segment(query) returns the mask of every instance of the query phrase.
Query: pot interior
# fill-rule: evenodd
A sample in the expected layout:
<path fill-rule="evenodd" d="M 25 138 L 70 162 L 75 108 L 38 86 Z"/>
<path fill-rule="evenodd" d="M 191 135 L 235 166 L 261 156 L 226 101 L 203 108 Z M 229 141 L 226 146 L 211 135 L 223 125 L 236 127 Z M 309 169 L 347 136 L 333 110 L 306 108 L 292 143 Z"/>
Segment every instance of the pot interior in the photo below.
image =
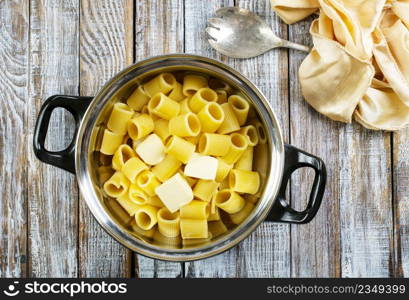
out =
<path fill-rule="evenodd" d="M 106 222 L 97 216 L 91 197 L 85 196 L 87 203 L 94 215 L 104 228 L 118 240 L 133 250 L 152 257 L 170 260 L 189 260 L 209 256 L 227 249 L 237 243 L 251 232 L 265 217 L 272 205 L 281 180 L 283 156 L 282 150 L 283 146 L 280 129 L 274 116 L 265 105 L 262 94 L 253 86 L 249 86 L 250 82 L 243 82 L 241 78 L 214 64 L 204 63 L 191 63 L 187 60 L 169 63 L 164 61 L 132 67 L 119 74 L 105 86 L 87 112 L 83 126 L 92 126 L 85 130 L 84 139 L 90 136 L 87 145 L 87 174 L 98 200 L 98 204 L 104 211 L 110 220 Z M 255 196 L 250 196 L 245 200 L 254 202 L 255 207 L 250 215 L 238 226 L 229 221 L 227 214 L 222 214 L 222 219 L 228 229 L 226 233 L 206 239 L 183 240 L 179 237 L 175 238 L 166 238 L 158 232 L 147 232 L 140 229 L 136 225 L 134 218 L 129 216 L 116 201 L 105 194 L 102 187 L 103 183 L 98 171 L 100 167 L 107 164 L 111 158 L 101 154 L 99 150 L 104 130 L 113 106 L 117 102 L 124 102 L 137 87 L 162 72 L 171 72 L 176 74 L 176 78 L 188 72 L 203 74 L 211 78 L 215 78 L 227 83 L 237 92 L 245 96 L 251 105 L 251 111 L 248 117 L 257 121 L 260 141 L 254 149 L 253 171 L 259 172 L 261 181 L 260 189 Z"/>

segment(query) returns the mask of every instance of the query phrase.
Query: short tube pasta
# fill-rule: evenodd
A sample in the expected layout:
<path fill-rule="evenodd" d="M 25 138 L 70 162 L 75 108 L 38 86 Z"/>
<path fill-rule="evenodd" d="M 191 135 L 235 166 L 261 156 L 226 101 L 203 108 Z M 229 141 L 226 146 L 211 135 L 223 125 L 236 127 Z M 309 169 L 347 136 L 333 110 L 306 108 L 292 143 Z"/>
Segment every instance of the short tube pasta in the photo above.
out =
<path fill-rule="evenodd" d="M 124 136 L 125 135 L 115 133 L 105 128 L 104 133 L 102 140 L 102 143 L 100 148 L 100 152 L 106 155 L 113 155 L 117 149 L 122 143 Z"/>
<path fill-rule="evenodd" d="M 209 102 L 216 102 L 217 100 L 217 93 L 211 89 L 209 88 L 201 88 L 190 98 L 189 102 L 189 106 L 192 111 L 192 112 L 197 113 Z"/>
<path fill-rule="evenodd" d="M 160 117 L 161 118 L 168 120 L 178 115 L 180 111 L 180 107 L 179 103 L 171 99 L 162 93 L 156 93 L 151 99 L 148 104 L 148 109 L 151 113 Z"/>
<path fill-rule="evenodd" d="M 227 102 L 227 92 L 224 90 L 216 89 L 218 90 L 215 90 L 218 96 L 217 102 L 218 104 L 222 104 Z"/>
<path fill-rule="evenodd" d="M 162 73 L 152 79 L 143 86 L 145 91 L 148 96 L 153 97 L 155 94 L 160 93 L 166 94 L 171 91 L 174 87 L 176 83 L 176 80 L 173 74 L 169 73 Z"/>
<path fill-rule="evenodd" d="M 153 228 L 153 226 L 155 226 L 157 222 L 157 216 L 158 208 L 148 205 L 143 205 L 145 206 L 141 206 L 136 212 L 135 215 L 135 219 L 136 223 L 141 229 L 145 230 L 149 230 Z"/>
<path fill-rule="evenodd" d="M 217 128 L 217 133 L 224 134 L 226 134 L 239 130 L 240 128 L 239 122 L 233 109 L 230 103 L 222 103 L 221 106 L 224 112 L 224 119 L 222 123 L 218 129 Z"/>
<path fill-rule="evenodd" d="M 219 158 L 218 159 L 218 166 L 215 180 L 218 182 L 222 182 L 228 175 L 230 171 L 233 167 L 233 164 L 229 164 L 224 161 L 223 159 Z"/>
<path fill-rule="evenodd" d="M 130 183 L 128 179 L 120 172 L 117 171 L 112 175 L 110 179 L 109 179 L 105 182 L 103 187 L 106 194 L 111 197 L 116 198 L 120 197 L 126 194 L 128 190 Z"/>
<path fill-rule="evenodd" d="M 137 178 L 136 183 L 148 196 L 154 196 L 156 195 L 155 190 L 161 183 L 160 182 L 155 176 L 152 172 L 145 170 L 139 174 Z"/>
<path fill-rule="evenodd" d="M 183 89 L 183 94 L 186 96 L 191 96 L 197 92 L 200 89 L 208 86 L 207 78 L 203 76 L 199 75 L 191 74 L 189 74 L 184 77 L 182 91 Z"/>
<path fill-rule="evenodd" d="M 231 137 L 227 135 L 216 134 L 210 133 L 203 133 L 199 139 L 198 150 L 201 154 L 206 155 L 219 156 L 223 156 L 228 153 L 231 146 Z"/>
<path fill-rule="evenodd" d="M 165 152 L 173 156 L 180 161 L 185 164 L 187 163 L 194 152 L 195 150 L 195 145 L 194 145 L 187 141 L 177 136 L 172 136 L 168 141 L 166 145 Z"/>
<path fill-rule="evenodd" d="M 128 195 L 129 199 L 133 202 L 139 205 L 143 205 L 147 204 L 147 201 L 148 197 L 144 191 L 136 184 L 135 183 L 131 183 L 130 187 L 129 185 Z"/>
<path fill-rule="evenodd" d="M 127 105 L 119 102 L 119 103 L 114 104 L 113 109 L 108 120 L 107 124 L 107 128 L 113 132 L 118 134 L 125 135 L 127 131 L 127 124 L 128 122 L 132 117 L 134 113 L 132 109 Z"/>
<path fill-rule="evenodd" d="M 164 207 L 164 204 L 163 203 L 158 196 L 155 195 L 155 196 L 148 197 L 147 200 L 147 204 L 148 204 L 152 206 L 160 208 Z"/>
<path fill-rule="evenodd" d="M 219 79 L 215 78 L 211 78 L 209 81 L 209 87 L 215 90 L 222 90 L 226 92 L 231 92 L 232 89 L 230 85 L 227 83 Z"/>
<path fill-rule="evenodd" d="M 233 95 L 228 98 L 228 102 L 231 106 L 236 116 L 240 126 L 241 126 L 246 123 L 250 107 L 249 103 L 243 97 L 239 95 Z"/>
<path fill-rule="evenodd" d="M 137 176 L 143 171 L 148 169 L 148 166 L 138 157 L 132 157 L 124 164 L 121 170 L 124 175 L 133 183 L 137 182 L 136 181 Z"/>
<path fill-rule="evenodd" d="M 169 154 L 167 154 L 162 162 L 161 162 L 153 167 L 152 170 L 153 174 L 162 182 L 166 181 L 168 179 L 174 175 L 180 168 L 182 164 L 182 162 L 173 156 Z"/>
<path fill-rule="evenodd" d="M 118 148 L 114 154 L 113 158 L 112 159 L 112 168 L 117 171 L 120 171 L 128 160 L 134 157 L 136 157 L 136 153 L 135 152 L 130 146 L 126 144 L 121 144 Z"/>
<path fill-rule="evenodd" d="M 250 171 L 233 169 L 229 175 L 229 185 L 232 190 L 241 193 L 256 194 L 259 189 L 260 183 L 260 178 L 259 173 Z"/>
<path fill-rule="evenodd" d="M 237 225 L 241 223 L 248 217 L 252 210 L 253 210 L 254 206 L 252 203 L 248 202 L 247 202 L 243 208 L 238 212 L 230 215 L 231 222 Z"/>
<path fill-rule="evenodd" d="M 248 147 L 244 152 L 240 158 L 236 163 L 234 166 L 235 169 L 243 170 L 252 171 L 253 165 L 253 157 L 254 147 Z"/>
<path fill-rule="evenodd" d="M 142 85 L 139 85 L 135 90 L 129 97 L 127 100 L 127 103 L 129 107 L 136 111 L 141 111 L 143 106 L 147 104 L 150 98 L 146 93 Z"/>
<path fill-rule="evenodd" d="M 147 114 L 140 114 L 134 118 L 130 119 L 128 123 L 127 130 L 129 137 L 133 140 L 138 140 L 148 135 L 153 132 L 155 126 L 152 117 Z"/>
<path fill-rule="evenodd" d="M 211 212 L 209 215 L 210 216 L 206 219 L 209 221 L 215 221 L 220 220 L 220 215 L 219 210 L 220 209 L 216 208 L 214 213 Z"/>
<path fill-rule="evenodd" d="M 202 128 L 198 117 L 196 114 L 188 112 L 188 113 L 177 116 L 173 118 L 169 121 L 169 131 L 171 135 L 174 135 L 182 137 L 197 136 L 200 132 Z"/>
<path fill-rule="evenodd" d="M 161 139 L 164 143 L 169 136 L 170 136 L 169 127 L 169 120 L 159 119 L 154 121 L 154 133 L 158 135 Z"/>
<path fill-rule="evenodd" d="M 248 144 L 247 140 L 243 135 L 236 133 L 234 133 L 230 135 L 231 139 L 231 144 L 230 149 L 229 149 L 227 154 L 222 157 L 225 162 L 229 164 L 231 164 L 237 162 L 247 148 Z"/>
<path fill-rule="evenodd" d="M 181 219 L 180 222 L 181 235 L 183 239 L 192 239 L 207 238 L 208 236 L 208 227 L 207 220 L 205 219 Z"/>
<path fill-rule="evenodd" d="M 216 206 L 230 214 L 233 214 L 238 212 L 243 208 L 245 204 L 245 200 L 237 193 L 228 189 L 223 189 L 217 193 L 215 197 L 216 205 Z"/>
<path fill-rule="evenodd" d="M 130 200 L 127 194 L 125 194 L 120 197 L 116 198 L 117 201 L 120 205 L 130 216 L 134 216 L 137 211 L 138 211 L 140 207 L 141 206 L 135 203 Z"/>
<path fill-rule="evenodd" d="M 159 247 L 171 249 L 185 249 L 202 245 L 229 232 L 249 217 L 261 195 L 260 187 L 267 170 L 263 158 L 256 160 L 258 172 L 253 172 L 253 161 L 268 139 L 258 113 L 246 98 L 221 78 L 209 77 L 205 74 L 178 71 L 171 73 L 160 73 L 134 86 L 129 97 L 123 101 L 115 103 L 120 97 L 113 97 L 112 110 L 105 123 L 98 125 L 102 130 L 98 132 L 95 159 L 99 184 L 103 191 L 104 202 L 118 221 L 140 239 Z"/>
<path fill-rule="evenodd" d="M 180 217 L 179 212 L 171 213 L 166 207 L 162 207 L 157 213 L 158 227 L 159 232 L 166 237 L 176 237 L 180 235 Z"/>
<path fill-rule="evenodd" d="M 248 145 L 253 147 L 257 145 L 259 141 L 257 130 L 254 125 L 247 125 L 249 126 L 242 127 L 239 131 L 239 133 L 243 135 L 247 138 L 248 144 Z"/>
<path fill-rule="evenodd" d="M 212 234 L 213 238 L 220 236 L 228 231 L 228 230 L 224 223 L 220 220 L 215 220 L 217 221 L 212 221 L 208 223 L 208 229 L 211 234 Z"/>
<path fill-rule="evenodd" d="M 175 101 L 179 102 L 183 100 L 185 97 L 185 95 L 183 93 L 183 89 L 182 84 L 176 81 L 174 86 L 172 90 L 168 96 L 170 98 Z"/>
<path fill-rule="evenodd" d="M 212 102 L 208 102 L 210 103 L 206 103 L 204 107 L 200 110 L 197 116 L 200 121 L 203 133 L 204 132 L 214 133 L 221 125 L 224 119 L 224 112 L 220 105 L 216 103 Z"/>
<path fill-rule="evenodd" d="M 192 200 L 190 203 L 180 208 L 180 217 L 183 219 L 207 219 L 209 215 L 210 211 L 210 209 L 208 203 L 202 201 L 196 200 Z"/>
<path fill-rule="evenodd" d="M 197 183 L 195 185 L 193 191 L 193 195 L 197 198 L 203 201 L 208 202 L 211 200 L 219 185 L 218 183 L 212 180 L 207 180 L 199 179 Z"/>
<path fill-rule="evenodd" d="M 185 99 L 180 102 L 179 101 L 180 107 L 180 114 L 184 114 L 187 113 L 192 112 L 192 111 L 189 106 L 189 102 L 190 98 L 185 98 Z"/>

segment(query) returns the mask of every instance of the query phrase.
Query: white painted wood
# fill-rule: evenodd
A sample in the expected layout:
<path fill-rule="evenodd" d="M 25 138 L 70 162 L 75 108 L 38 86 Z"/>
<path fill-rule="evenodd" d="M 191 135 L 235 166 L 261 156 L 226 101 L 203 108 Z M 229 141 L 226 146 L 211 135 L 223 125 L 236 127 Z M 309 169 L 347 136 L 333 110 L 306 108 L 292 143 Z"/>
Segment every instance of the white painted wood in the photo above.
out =
<path fill-rule="evenodd" d="M 287 51 L 282 49 L 278 49 L 256 58 L 245 60 L 237 60 L 229 59 L 216 53 L 209 45 L 203 31 L 206 26 L 206 20 L 213 15 L 215 10 L 221 6 L 233 6 L 233 1 L 213 2 L 209 3 L 198 1 L 185 1 L 185 24 L 191 24 L 191 27 L 186 26 L 185 36 L 186 52 L 199 54 L 219 59 L 240 71 L 256 84 L 264 93 L 269 100 L 283 127 L 283 133 L 287 140 L 288 134 L 288 95 L 287 88 L 288 84 Z M 227 252 L 212 258 L 186 264 L 186 276 L 192 277 L 290 277 L 290 233 L 288 225 L 280 224 L 264 223 L 247 239 L 236 247 Z M 258 14 L 274 27 L 276 34 L 286 38 L 287 28 L 274 14 L 270 8 L 269 1 L 254 1 L 246 0 L 237 2 L 238 6 L 250 9 Z"/>
<path fill-rule="evenodd" d="M 29 48 L 29 59 L 30 63 L 28 75 L 29 84 L 27 110 L 28 114 L 28 134 L 26 147 L 29 161 L 27 179 L 29 239 L 29 276 L 38 277 L 70 277 L 77 276 L 78 220 L 78 192 L 74 176 L 58 168 L 41 163 L 34 155 L 32 151 L 32 136 L 35 123 L 41 104 L 50 96 L 57 94 L 78 94 L 78 86 L 79 82 L 78 73 L 78 10 L 79 4 L 77 0 L 67 1 L 32 0 L 30 4 L 30 42 L 25 46 Z M 50 125 L 46 145 L 48 149 L 63 149 L 72 139 L 74 125 L 73 118 L 60 110 L 54 112 Z"/>
<path fill-rule="evenodd" d="M 341 247 L 341 276 L 346 277 L 388 277 L 393 267 L 393 228 L 391 199 L 392 193 L 391 187 L 390 160 L 390 134 L 386 133 L 366 130 L 357 124 L 343 126 L 340 134 L 339 147 L 340 155 L 340 217 Z"/>
<path fill-rule="evenodd" d="M 135 62 L 152 56 L 170 53 L 183 52 L 184 30 L 183 15 L 183 0 L 157 1 L 144 0 L 135 2 Z M 170 278 L 183 276 L 182 268 L 182 264 L 155 260 L 135 254 L 135 272 L 137 277 L 165 277 Z"/>
<path fill-rule="evenodd" d="M 114 1 L 110 0 L 101 0 L 95 1 L 81 0 L 80 31 L 80 94 L 86 96 L 93 96 L 113 76 L 124 68 L 132 63 L 133 35 L 133 0 Z M 131 273 L 131 252 L 108 235 L 99 225 L 92 216 L 82 197 L 80 201 L 79 254 L 79 277 L 129 277 Z"/>
<path fill-rule="evenodd" d="M 340 161 L 339 140 L 340 124 L 329 119 L 316 112 L 303 98 L 298 77 L 298 69 L 306 54 L 299 51 L 289 50 L 289 56 L 290 83 L 289 88 L 290 98 L 291 144 L 298 147 L 323 159 L 328 167 L 328 179 L 324 198 L 317 216 L 309 224 L 291 225 L 292 277 L 340 277 L 340 249 L 339 226 L 339 197 Z M 307 204 L 308 199 L 314 176 L 313 169 L 301 169 L 292 175 L 291 186 L 291 203 L 298 210 L 304 210 Z M 311 22 L 317 16 L 313 16 L 304 21 L 289 26 L 289 39 L 294 42 L 312 46 L 312 39 L 308 33 Z"/>
<path fill-rule="evenodd" d="M 409 277 L 409 129 L 406 129 L 394 134 L 394 145 L 393 149 L 394 157 L 393 165 L 394 175 L 394 202 L 395 224 L 395 275 L 399 277 Z"/>
<path fill-rule="evenodd" d="M 28 48 L 27 48 L 29 32 L 28 24 L 29 20 L 29 8 L 27 2 L 11 1 L 0 1 L 0 8 L 0 144 L 0 184 L 2 191 L 0 198 L 0 277 L 14 277 L 27 276 L 26 268 L 27 260 L 26 238 L 27 228 L 26 217 L 27 195 L 27 130 L 27 92 L 28 82 L 27 78 L 28 62 Z"/>

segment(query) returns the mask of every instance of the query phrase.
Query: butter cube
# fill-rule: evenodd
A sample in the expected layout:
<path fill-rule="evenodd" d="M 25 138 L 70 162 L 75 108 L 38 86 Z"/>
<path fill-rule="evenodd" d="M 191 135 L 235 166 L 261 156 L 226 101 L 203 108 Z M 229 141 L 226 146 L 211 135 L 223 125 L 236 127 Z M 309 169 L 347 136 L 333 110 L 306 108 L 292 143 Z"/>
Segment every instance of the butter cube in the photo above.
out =
<path fill-rule="evenodd" d="M 185 175 L 191 177 L 208 180 L 215 180 L 218 166 L 218 160 L 214 157 L 195 154 L 191 156 L 193 157 L 190 159 L 185 167 L 184 172 Z"/>
<path fill-rule="evenodd" d="M 191 188 L 184 178 L 178 173 L 172 177 L 156 188 L 155 191 L 157 195 L 170 212 L 174 213 L 181 207 L 189 203 L 193 200 L 193 193 Z"/>
<path fill-rule="evenodd" d="M 165 148 L 161 140 L 156 134 L 152 134 L 147 137 L 140 143 L 136 147 L 136 152 L 145 163 L 151 165 L 155 165 L 159 163 L 164 159 L 165 155 Z"/>

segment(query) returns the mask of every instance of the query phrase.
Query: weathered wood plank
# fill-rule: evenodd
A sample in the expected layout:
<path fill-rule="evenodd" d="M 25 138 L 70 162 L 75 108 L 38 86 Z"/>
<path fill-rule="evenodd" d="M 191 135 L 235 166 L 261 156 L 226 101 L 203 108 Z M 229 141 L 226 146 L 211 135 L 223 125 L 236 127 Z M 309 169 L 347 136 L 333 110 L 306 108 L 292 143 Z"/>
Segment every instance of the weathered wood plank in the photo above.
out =
<path fill-rule="evenodd" d="M 328 168 L 328 180 L 324 198 L 318 214 L 311 223 L 303 225 L 292 225 L 291 230 L 292 260 L 292 277 L 340 277 L 340 247 L 339 224 L 339 202 L 340 194 L 339 187 L 340 173 L 339 142 L 340 124 L 329 119 L 317 113 L 303 98 L 298 77 L 298 69 L 306 54 L 299 51 L 290 50 L 289 55 L 290 84 L 289 89 L 290 96 L 291 144 L 296 146 L 323 159 Z M 294 207 L 299 210 L 303 210 L 307 203 L 314 175 L 312 170 L 302 169 L 293 175 L 291 183 L 291 200 Z M 290 40 L 298 43 L 312 46 L 311 36 L 308 34 L 311 21 L 315 16 L 303 21 L 289 26 L 289 36 Z"/>
<path fill-rule="evenodd" d="M 393 150 L 394 192 L 395 234 L 395 276 L 402 277 L 409 277 L 409 129 L 405 129 L 393 134 Z"/>
<path fill-rule="evenodd" d="M 80 91 L 81 95 L 91 96 L 95 95 L 105 82 L 122 69 L 132 63 L 133 43 L 133 0 L 116 1 L 112 0 L 101 0 L 95 1 L 81 0 L 80 18 L 81 22 L 80 33 L 80 76 L 81 80 Z M 86 205 L 85 201 L 81 197 L 80 202 L 79 255 L 79 277 L 129 277 L 131 273 L 131 251 L 125 248 L 108 235 L 98 224 L 94 219 Z"/>
<path fill-rule="evenodd" d="M 184 30 L 184 21 L 183 0 L 157 1 L 142 0 L 144 1 L 136 1 L 135 14 L 135 62 L 152 56 L 169 53 L 183 52 Z M 183 268 L 181 263 L 174 263 L 155 260 L 135 254 L 135 274 L 139 277 L 183 277 Z"/>
<path fill-rule="evenodd" d="M 27 228 L 27 133 L 27 92 L 28 82 L 27 77 L 28 63 L 29 7 L 27 2 L 15 1 L 0 1 L 0 84 L 1 88 L 0 99 L 0 184 L 2 191 L 0 209 L 0 277 L 14 277 L 27 276 L 26 268 L 27 260 L 26 238 Z"/>
<path fill-rule="evenodd" d="M 391 173 L 391 160 L 390 133 L 371 131 L 365 129 L 357 124 L 351 124 L 343 127 L 340 133 L 339 147 L 340 155 L 340 218 L 341 244 L 341 273 L 343 277 L 385 277 L 392 275 L 393 265 L 393 235 Z"/>
<path fill-rule="evenodd" d="M 41 105 L 49 96 L 56 94 L 78 94 L 78 44 L 79 4 L 77 0 L 69 1 L 50 1 L 32 0 L 30 4 L 30 62 L 29 77 L 30 87 L 27 107 L 29 119 L 28 124 L 29 136 L 27 140 L 29 165 L 28 172 L 29 250 L 29 276 L 38 277 L 71 277 L 77 275 L 77 259 L 78 193 L 74 176 L 60 169 L 39 162 L 32 152 L 31 147 L 33 130 L 38 112 Z M 72 138 L 74 125 L 73 118 L 62 110 L 58 110 L 53 113 L 45 147 L 52 150 L 65 148 Z"/>
<path fill-rule="evenodd" d="M 186 264 L 186 276 L 191 277 L 290 277 L 290 233 L 288 225 L 280 224 L 264 223 L 247 239 L 238 246 L 223 254 L 208 259 Z M 220 6 L 233 6 L 232 0 L 221 3 L 213 3 L 211 8 L 208 3 L 197 1 L 186 1 L 185 9 L 186 13 L 186 24 L 192 24 L 192 28 L 186 26 L 186 52 L 192 52 L 216 58 L 220 58 L 240 71 L 250 79 L 263 91 L 276 113 L 283 128 L 283 135 L 288 139 L 288 87 L 287 51 L 280 49 L 275 50 L 253 59 L 243 60 L 234 60 L 219 56 L 210 46 L 202 33 L 206 25 L 206 20 L 213 15 L 215 10 Z M 243 0 L 237 1 L 236 5 L 249 9 L 255 12 L 272 25 L 276 33 L 285 38 L 287 33 L 287 27 L 273 14 L 268 0 L 260 1 Z"/>

